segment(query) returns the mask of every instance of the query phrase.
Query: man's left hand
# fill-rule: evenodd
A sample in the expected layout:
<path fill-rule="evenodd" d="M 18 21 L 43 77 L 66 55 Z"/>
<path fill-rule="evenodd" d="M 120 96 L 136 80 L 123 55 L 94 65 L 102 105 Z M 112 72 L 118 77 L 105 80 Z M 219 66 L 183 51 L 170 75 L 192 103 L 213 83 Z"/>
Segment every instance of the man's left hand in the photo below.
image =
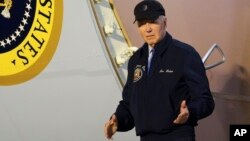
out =
<path fill-rule="evenodd" d="M 186 102 L 187 101 L 183 100 L 180 107 L 180 112 L 178 116 L 174 121 L 175 124 L 183 124 L 188 120 L 189 116 L 189 112 L 188 108 L 186 104 Z"/>

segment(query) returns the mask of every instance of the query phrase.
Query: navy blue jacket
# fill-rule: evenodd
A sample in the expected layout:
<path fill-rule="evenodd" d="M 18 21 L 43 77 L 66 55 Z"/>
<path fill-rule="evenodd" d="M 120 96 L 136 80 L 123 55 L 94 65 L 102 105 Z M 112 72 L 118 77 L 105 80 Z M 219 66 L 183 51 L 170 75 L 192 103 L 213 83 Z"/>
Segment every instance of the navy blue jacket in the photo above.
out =
<path fill-rule="evenodd" d="M 163 40 L 160 41 L 155 47 L 155 52 L 151 62 L 152 64 L 150 68 L 150 74 L 147 75 L 148 47 L 146 43 L 130 58 L 128 65 L 128 77 L 122 93 L 123 98 L 120 102 L 115 113 L 118 120 L 118 131 L 127 131 L 131 129 L 135 126 L 137 135 L 141 136 L 152 133 L 161 134 L 169 133 L 173 130 L 177 130 L 183 128 L 192 127 L 196 126 L 199 119 L 206 117 L 211 114 L 214 108 L 214 101 L 209 88 L 209 84 L 206 75 L 204 65 L 198 53 L 191 46 L 174 39 L 167 33 Z M 173 123 L 173 122 L 177 117 L 180 112 L 180 105 L 183 100 L 187 100 L 187 105 L 190 113 L 190 117 L 186 123 L 178 125 Z"/>

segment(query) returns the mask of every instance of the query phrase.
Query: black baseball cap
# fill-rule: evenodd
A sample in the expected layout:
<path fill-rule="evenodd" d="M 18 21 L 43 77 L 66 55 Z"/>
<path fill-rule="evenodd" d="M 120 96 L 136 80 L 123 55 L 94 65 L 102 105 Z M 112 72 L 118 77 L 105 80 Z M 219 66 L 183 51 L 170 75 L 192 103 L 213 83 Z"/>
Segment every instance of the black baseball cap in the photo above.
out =
<path fill-rule="evenodd" d="M 144 0 L 142 1 L 135 6 L 134 11 L 135 19 L 134 24 L 136 21 L 145 20 L 156 20 L 160 15 L 164 15 L 165 17 L 165 10 L 161 4 L 161 3 L 155 0 Z"/>

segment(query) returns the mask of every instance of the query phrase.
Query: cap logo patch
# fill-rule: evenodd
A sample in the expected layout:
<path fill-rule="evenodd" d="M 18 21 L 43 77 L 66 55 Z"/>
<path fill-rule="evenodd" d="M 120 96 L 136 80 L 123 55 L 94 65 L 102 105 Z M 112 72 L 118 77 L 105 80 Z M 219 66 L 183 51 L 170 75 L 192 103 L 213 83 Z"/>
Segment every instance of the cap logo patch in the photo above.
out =
<path fill-rule="evenodd" d="M 143 11 L 147 11 L 148 7 L 149 6 L 145 5 L 143 7 Z"/>

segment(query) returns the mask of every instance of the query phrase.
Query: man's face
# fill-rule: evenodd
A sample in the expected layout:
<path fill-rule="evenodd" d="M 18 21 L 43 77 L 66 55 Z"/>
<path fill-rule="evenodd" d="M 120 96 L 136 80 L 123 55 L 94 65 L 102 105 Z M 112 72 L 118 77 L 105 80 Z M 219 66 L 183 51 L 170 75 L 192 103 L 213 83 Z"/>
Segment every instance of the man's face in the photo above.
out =
<path fill-rule="evenodd" d="M 139 31 L 141 35 L 145 42 L 149 44 L 152 48 L 153 47 L 165 36 L 166 32 L 166 18 L 164 16 L 160 16 L 157 20 L 153 21 L 149 20 L 145 20 L 139 21 L 137 23 Z"/>

